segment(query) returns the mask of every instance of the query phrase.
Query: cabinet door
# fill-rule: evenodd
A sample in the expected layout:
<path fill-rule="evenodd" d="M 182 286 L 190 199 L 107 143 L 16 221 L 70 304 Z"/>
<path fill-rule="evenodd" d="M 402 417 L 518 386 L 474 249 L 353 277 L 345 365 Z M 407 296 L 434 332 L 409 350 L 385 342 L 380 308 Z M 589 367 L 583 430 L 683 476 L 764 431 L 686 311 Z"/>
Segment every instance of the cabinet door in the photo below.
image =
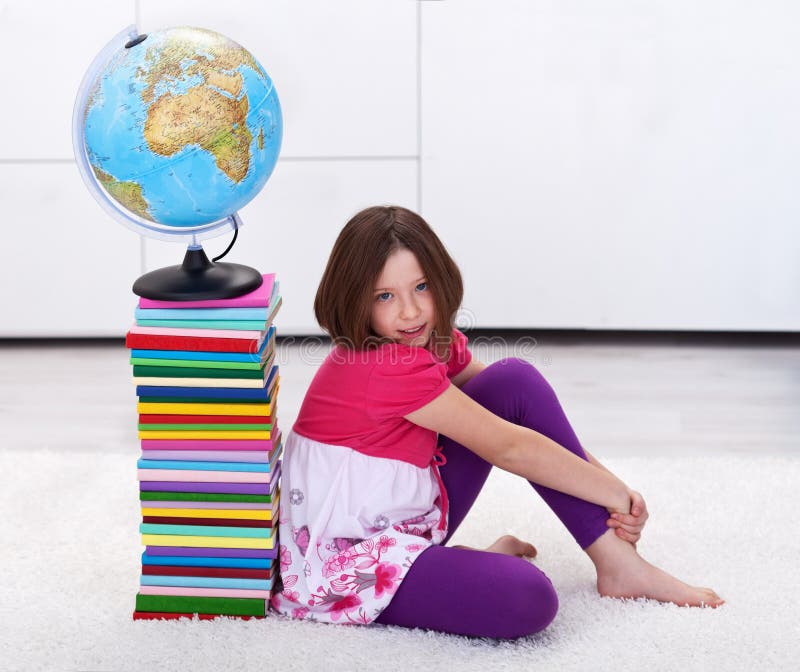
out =
<path fill-rule="evenodd" d="M 422 212 L 456 255 L 466 278 L 465 306 L 477 326 L 615 329 L 760 330 L 800 330 L 800 201 L 797 197 L 800 147 L 800 61 L 796 57 L 794 27 L 800 19 L 800 8 L 782 2 L 723 7 L 717 3 L 556 3 L 465 0 L 447 3 L 422 3 Z"/>
<path fill-rule="evenodd" d="M 110 218 L 100 209 L 86 189 L 74 163 L 0 164 L 0 202 L 4 203 L 5 252 L 0 269 L 3 308 L 0 318 L 0 337 L 123 337 L 133 321 L 134 297 L 131 292 L 131 285 L 141 272 L 140 237 Z"/>
<path fill-rule="evenodd" d="M 82 78 L 95 56 L 116 34 L 135 22 L 134 2 L 105 2 L 101 0 L 80 0 L 68 3 L 39 3 L 20 0 L 5 0 L 0 7 L 0 69 L 3 103 L 0 107 L 0 126 L 4 129 L 0 152 L 1 160 L 69 160 L 73 158 L 71 135 L 73 106 Z"/>

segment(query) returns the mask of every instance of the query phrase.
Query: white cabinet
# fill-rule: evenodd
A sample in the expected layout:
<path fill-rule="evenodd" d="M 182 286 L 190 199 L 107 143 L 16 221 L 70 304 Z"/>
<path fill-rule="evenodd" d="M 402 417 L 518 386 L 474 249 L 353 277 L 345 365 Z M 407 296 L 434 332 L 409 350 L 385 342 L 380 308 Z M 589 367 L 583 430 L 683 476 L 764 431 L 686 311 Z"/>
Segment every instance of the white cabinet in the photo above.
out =
<path fill-rule="evenodd" d="M 128 25 L 135 23 L 134 2 L 105 2 L 101 0 L 79 0 L 67 3 L 44 3 L 6 0 L 0 4 L 0 81 L 3 93 L 0 108 L 0 125 L 3 129 L 0 160 L 70 160 L 73 156 L 71 134 L 73 104 L 82 78 L 94 58 L 110 39 Z"/>
<path fill-rule="evenodd" d="M 284 138 L 280 161 L 265 188 L 241 213 L 246 225 L 227 260 L 279 273 L 285 303 L 278 321 L 282 334 L 320 334 L 312 313 L 315 291 L 336 234 L 352 214 L 367 205 L 396 203 L 422 212 L 459 263 L 465 278 L 463 325 L 485 327 L 740 331 L 800 331 L 800 200 L 797 196 L 800 148 L 800 53 L 794 33 L 800 8 L 771 1 L 732 6 L 708 2 L 547 3 L 523 0 L 416 2 L 409 0 L 285 0 L 209 2 L 138 0 L 39 5 L 12 0 L 0 4 L 0 76 L 6 96 L 1 107 L 0 192 L 5 209 L 6 257 L 0 273 L 5 311 L 0 336 L 121 336 L 132 320 L 132 283 L 142 271 L 181 262 L 181 246 L 140 239 L 104 214 L 87 193 L 71 157 L 71 112 L 78 85 L 94 54 L 125 26 L 138 22 L 141 33 L 179 24 L 217 29 L 252 51 L 275 81 L 284 113 Z M 224 250 L 229 236 L 204 242 L 210 257 Z"/>
<path fill-rule="evenodd" d="M 141 272 L 139 237 L 113 221 L 109 221 L 85 188 L 74 163 L 65 162 L 58 164 L 0 164 L 0 203 L 4 204 L 4 226 L 7 232 L 0 272 L 0 284 L 3 308 L 0 320 L 0 337 L 55 337 L 122 336 L 132 323 L 135 301 L 130 289 L 133 281 Z"/>
<path fill-rule="evenodd" d="M 800 213 L 798 156 L 800 152 L 800 63 L 795 32 L 800 10 L 785 3 L 749 3 L 737 7 L 707 2 L 596 3 L 589 0 L 567 3 L 465 0 L 422 3 L 422 213 L 455 254 L 465 276 L 465 304 L 480 327 L 793 331 L 800 330 Z"/>

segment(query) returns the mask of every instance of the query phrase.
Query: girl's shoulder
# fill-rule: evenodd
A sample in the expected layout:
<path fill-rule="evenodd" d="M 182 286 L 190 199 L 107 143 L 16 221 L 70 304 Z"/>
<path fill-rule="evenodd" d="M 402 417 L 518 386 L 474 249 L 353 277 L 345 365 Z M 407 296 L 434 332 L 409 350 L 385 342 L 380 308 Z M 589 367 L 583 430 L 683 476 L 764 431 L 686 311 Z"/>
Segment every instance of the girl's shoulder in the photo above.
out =
<path fill-rule="evenodd" d="M 333 347 L 325 363 L 328 367 L 335 368 L 353 374 L 359 373 L 368 374 L 375 372 L 386 373 L 393 376 L 399 376 L 425 368 L 445 365 L 439 361 L 434 354 L 425 348 L 417 346 L 409 346 L 402 343 L 386 343 L 377 347 L 366 350 L 354 350 L 339 346 Z"/>

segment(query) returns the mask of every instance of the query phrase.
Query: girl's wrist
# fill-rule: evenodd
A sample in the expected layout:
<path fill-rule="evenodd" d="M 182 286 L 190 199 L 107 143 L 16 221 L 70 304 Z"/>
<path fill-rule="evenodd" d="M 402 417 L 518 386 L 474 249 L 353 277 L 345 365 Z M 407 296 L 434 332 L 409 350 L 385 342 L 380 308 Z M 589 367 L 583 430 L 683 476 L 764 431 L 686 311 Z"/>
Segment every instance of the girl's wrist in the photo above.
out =
<path fill-rule="evenodd" d="M 621 480 L 619 481 L 620 487 L 617 499 L 614 505 L 606 508 L 610 513 L 618 513 L 628 515 L 630 514 L 630 490 Z"/>

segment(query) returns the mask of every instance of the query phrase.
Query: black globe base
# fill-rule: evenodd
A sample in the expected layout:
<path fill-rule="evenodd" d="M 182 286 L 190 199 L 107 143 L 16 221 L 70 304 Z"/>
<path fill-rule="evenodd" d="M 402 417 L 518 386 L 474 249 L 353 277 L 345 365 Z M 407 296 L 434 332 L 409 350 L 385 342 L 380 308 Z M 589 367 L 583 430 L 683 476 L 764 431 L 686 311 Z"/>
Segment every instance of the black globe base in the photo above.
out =
<path fill-rule="evenodd" d="M 252 267 L 230 263 L 216 263 L 209 260 L 202 248 L 193 249 L 189 248 L 182 264 L 154 270 L 138 278 L 133 285 L 133 292 L 140 297 L 157 300 L 184 301 L 223 299 L 231 298 L 245 294 L 258 288 L 263 282 L 262 275 Z"/>

